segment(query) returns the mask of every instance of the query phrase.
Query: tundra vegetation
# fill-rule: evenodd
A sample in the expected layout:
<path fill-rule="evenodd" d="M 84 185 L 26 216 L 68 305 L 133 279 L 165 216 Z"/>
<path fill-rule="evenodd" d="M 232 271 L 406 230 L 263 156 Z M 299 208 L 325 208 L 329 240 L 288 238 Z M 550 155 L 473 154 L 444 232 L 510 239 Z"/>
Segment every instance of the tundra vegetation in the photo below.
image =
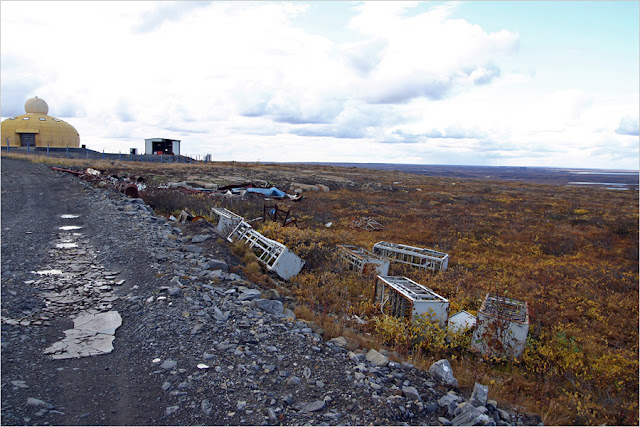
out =
<path fill-rule="evenodd" d="M 638 192 L 472 179 L 439 178 L 395 172 L 308 165 L 217 163 L 182 165 L 74 161 L 79 166 L 91 166 L 104 172 L 144 176 L 151 187 L 142 196 L 159 213 L 176 215 L 184 207 L 211 220 L 210 207 L 225 207 L 248 219 L 261 217 L 265 198 L 255 195 L 248 197 L 215 197 L 205 194 L 186 195 L 176 190 L 156 190 L 152 185 L 171 181 L 220 182 L 220 176 L 241 176 L 248 180 L 261 179 L 287 192 L 291 183 L 326 184 L 331 192 L 305 192 L 301 202 L 276 201 L 281 207 L 292 211 L 299 227 L 283 227 L 273 222 L 253 222 L 254 227 L 264 235 L 283 243 L 307 262 L 300 274 L 286 283 L 269 276 L 241 244 L 233 248 L 246 263 L 242 268 L 249 279 L 296 298 L 295 314 L 317 323 L 325 330 L 325 339 L 340 335 L 369 348 L 387 348 L 394 356 L 424 367 L 441 358 L 449 359 L 462 389 L 470 391 L 476 381 L 489 386 L 492 398 L 541 415 L 545 424 L 601 424 L 638 425 L 638 281 Z M 406 276 L 449 299 L 451 315 L 462 309 L 476 315 L 488 291 L 528 302 L 531 325 L 525 351 L 517 360 L 487 358 L 469 351 L 470 332 L 451 335 L 432 327 L 428 317 L 411 323 L 383 315 L 373 302 L 375 275 L 352 272 L 337 255 L 336 244 L 357 245 L 369 250 L 379 240 L 435 249 L 451 254 L 448 270 L 436 273 L 391 263 L 390 275 Z M 370 216 L 385 227 L 373 233 L 353 226 L 355 221 Z M 63 165 L 65 159 L 39 159 Z"/>

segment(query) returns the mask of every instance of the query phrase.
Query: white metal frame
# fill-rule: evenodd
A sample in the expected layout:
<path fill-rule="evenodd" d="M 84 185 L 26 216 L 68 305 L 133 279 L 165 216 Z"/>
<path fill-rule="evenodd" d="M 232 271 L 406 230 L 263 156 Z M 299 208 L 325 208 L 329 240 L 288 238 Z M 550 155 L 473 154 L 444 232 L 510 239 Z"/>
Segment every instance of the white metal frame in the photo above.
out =
<path fill-rule="evenodd" d="M 388 259 L 384 259 L 365 249 L 358 246 L 344 245 L 337 245 L 341 258 L 345 259 L 349 264 L 361 274 L 363 274 L 367 265 L 372 265 L 378 274 L 384 276 L 388 275 L 389 265 L 390 261 Z"/>
<path fill-rule="evenodd" d="M 426 248 L 419 248 L 406 245 L 381 241 L 373 245 L 373 253 L 377 255 L 388 259 L 397 262 L 411 265 L 415 267 L 437 271 L 443 271 L 447 269 L 448 265 L 449 255 L 445 253 Z"/>
<path fill-rule="evenodd" d="M 375 302 L 380 303 L 383 312 L 396 317 L 403 317 L 413 319 L 414 316 L 429 312 L 431 310 L 441 327 L 445 327 L 448 319 L 449 304 L 449 300 L 441 296 L 430 289 L 411 280 L 406 277 L 398 276 L 377 276 L 375 287 Z"/>
<path fill-rule="evenodd" d="M 224 214 L 230 213 L 234 215 L 233 220 L 241 219 L 228 235 L 226 239 L 230 242 L 237 240 L 244 240 L 256 253 L 258 260 L 264 264 L 268 270 L 274 272 L 287 281 L 299 273 L 304 265 L 305 261 L 292 252 L 284 245 L 274 240 L 268 238 L 259 233 L 241 217 L 228 211 Z"/>
<path fill-rule="evenodd" d="M 484 354 L 496 354 L 500 356 L 519 357 L 524 350 L 529 329 L 529 316 L 527 303 L 523 301 L 488 293 L 478 313 L 476 326 L 472 339 L 472 348 Z"/>

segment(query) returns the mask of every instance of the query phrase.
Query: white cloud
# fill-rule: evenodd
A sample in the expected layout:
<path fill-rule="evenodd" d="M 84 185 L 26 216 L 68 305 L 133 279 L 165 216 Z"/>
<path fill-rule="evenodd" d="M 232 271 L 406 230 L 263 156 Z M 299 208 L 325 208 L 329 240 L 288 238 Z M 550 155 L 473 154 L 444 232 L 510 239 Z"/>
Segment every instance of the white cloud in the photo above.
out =
<path fill-rule="evenodd" d="M 355 37 L 346 42 L 332 41 L 330 27 L 319 36 L 304 30 L 299 17 L 313 18 L 314 8 L 301 3 L 232 2 L 2 2 L 1 28 L 2 66 L 2 116 L 21 114 L 27 98 L 36 95 L 48 101 L 51 115 L 65 118 L 80 131 L 82 142 L 92 148 L 127 152 L 130 147 L 142 148 L 144 138 L 162 136 L 180 138 L 187 154 L 212 153 L 216 159 L 311 161 L 395 161 L 490 164 L 531 162 L 538 165 L 582 162 L 606 166 L 598 160 L 637 156 L 637 93 L 629 99 L 594 93 L 589 88 L 541 86 L 540 73 L 548 80 L 555 70 L 543 67 L 522 73 L 517 68 L 521 36 L 506 23 L 503 30 L 490 32 L 468 20 L 454 19 L 457 3 L 433 6 L 408 2 L 365 2 L 343 9 L 353 14 L 347 22 Z M 607 144 L 614 155 L 600 152 Z"/>

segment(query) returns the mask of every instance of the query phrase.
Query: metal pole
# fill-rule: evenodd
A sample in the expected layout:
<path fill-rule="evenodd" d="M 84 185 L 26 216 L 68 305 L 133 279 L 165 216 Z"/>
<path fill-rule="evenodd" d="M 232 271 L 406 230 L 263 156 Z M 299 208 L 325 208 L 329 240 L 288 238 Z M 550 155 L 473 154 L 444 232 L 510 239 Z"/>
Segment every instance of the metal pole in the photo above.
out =
<path fill-rule="evenodd" d="M 69 148 L 67 144 L 66 149 L 66 158 L 69 158 Z"/>
<path fill-rule="evenodd" d="M 9 138 L 6 139 L 7 147 L 7 152 L 9 153 L 10 151 Z"/>
<path fill-rule="evenodd" d="M 105 157 L 105 151 L 103 148 L 102 158 L 104 161 Z"/>
<path fill-rule="evenodd" d="M 28 140 L 27 142 L 27 152 L 29 155 L 30 151 L 30 144 Z"/>
<path fill-rule="evenodd" d="M 161 153 L 160 158 L 160 163 L 163 163 L 163 153 Z"/>
<path fill-rule="evenodd" d="M 47 157 L 49 157 L 49 144 L 47 144 Z"/>
<path fill-rule="evenodd" d="M 121 151 L 119 151 L 119 161 L 121 161 Z"/>
<path fill-rule="evenodd" d="M 89 157 L 88 150 L 89 149 L 85 148 L 86 155 L 86 159 L 90 158 Z"/>

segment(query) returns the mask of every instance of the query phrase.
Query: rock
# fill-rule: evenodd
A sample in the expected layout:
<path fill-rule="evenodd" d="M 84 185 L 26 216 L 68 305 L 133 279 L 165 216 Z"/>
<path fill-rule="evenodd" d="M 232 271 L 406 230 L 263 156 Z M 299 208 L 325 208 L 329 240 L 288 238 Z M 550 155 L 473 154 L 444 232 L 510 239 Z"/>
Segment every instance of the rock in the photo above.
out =
<path fill-rule="evenodd" d="M 171 415 L 180 409 L 179 406 L 170 406 L 165 408 L 165 413 L 167 416 Z"/>
<path fill-rule="evenodd" d="M 488 416 L 483 414 L 479 411 L 471 404 L 468 404 L 463 407 L 461 412 L 455 418 L 451 420 L 453 426 L 467 426 L 484 425 L 491 421 Z"/>
<path fill-rule="evenodd" d="M 261 293 L 259 290 L 253 289 L 247 289 L 238 296 L 238 301 L 248 301 L 256 299 L 260 297 Z"/>
<path fill-rule="evenodd" d="M 246 407 L 247 403 L 246 401 L 238 401 L 236 406 L 236 410 L 241 411 L 239 410 L 243 410 Z"/>
<path fill-rule="evenodd" d="M 323 192 L 329 192 L 330 190 L 331 189 L 327 186 L 322 184 L 316 184 L 316 188 L 317 186 L 319 190 Z"/>
<path fill-rule="evenodd" d="M 211 238 L 211 236 L 209 235 L 196 235 L 192 237 L 191 242 L 194 243 L 200 243 L 205 241 Z"/>
<path fill-rule="evenodd" d="M 255 305 L 259 308 L 265 311 L 274 315 L 279 316 L 283 314 L 283 303 L 277 300 L 261 299 L 255 299 Z"/>
<path fill-rule="evenodd" d="M 373 349 L 371 349 L 366 355 L 366 360 L 377 366 L 384 366 L 388 365 L 389 361 L 389 359 L 377 351 Z"/>
<path fill-rule="evenodd" d="M 274 410 L 272 409 L 274 408 L 267 408 L 267 415 L 269 422 L 273 424 L 277 422 L 278 420 Z"/>
<path fill-rule="evenodd" d="M 56 407 L 55 406 L 49 403 L 36 398 L 29 397 L 27 400 L 27 405 L 31 406 L 42 407 L 48 409 L 53 409 Z"/>
<path fill-rule="evenodd" d="M 306 403 L 301 403 L 295 406 L 295 408 L 302 412 L 315 412 L 321 410 L 325 408 L 326 404 L 324 400 L 317 400 L 319 401 L 315 401 Z"/>
<path fill-rule="evenodd" d="M 451 417 L 454 416 L 454 413 L 458 405 L 460 398 L 454 392 L 450 392 L 438 399 L 438 405 L 446 410 L 448 415 Z"/>
<path fill-rule="evenodd" d="M 444 417 L 439 417 L 438 420 L 443 426 L 451 426 L 452 424 L 450 420 Z"/>
<path fill-rule="evenodd" d="M 404 396 L 408 399 L 413 401 L 414 400 L 422 401 L 422 400 L 419 393 L 415 387 L 409 386 L 403 386 L 402 388 L 402 392 Z"/>
<path fill-rule="evenodd" d="M 209 270 L 220 270 L 227 271 L 228 269 L 228 265 L 225 261 L 221 260 L 212 259 L 205 262 L 206 263 L 201 263 L 201 267 L 206 269 Z"/>
<path fill-rule="evenodd" d="M 344 337 L 340 336 L 340 337 L 333 338 L 328 341 L 339 347 L 344 348 L 346 347 L 348 343 L 346 339 Z"/>
<path fill-rule="evenodd" d="M 287 386 L 295 386 L 299 385 L 301 381 L 299 377 L 295 376 L 293 376 L 289 378 L 286 383 Z"/>
<path fill-rule="evenodd" d="M 471 396 L 468 402 L 475 407 L 483 407 L 487 405 L 488 393 L 488 386 L 482 385 L 476 382 Z"/>
<path fill-rule="evenodd" d="M 177 364 L 177 362 L 169 359 L 166 359 L 160 366 L 161 368 L 167 370 L 173 369 Z"/>
<path fill-rule="evenodd" d="M 201 402 L 201 408 L 204 414 L 208 416 L 211 414 L 212 410 L 212 405 L 209 401 L 208 399 L 203 399 Z"/>
<path fill-rule="evenodd" d="M 185 251 L 197 254 L 201 254 L 203 250 L 203 248 L 199 246 L 195 245 L 185 245 L 184 247 Z"/>
<path fill-rule="evenodd" d="M 454 377 L 452 369 L 448 360 L 446 359 L 442 359 L 432 364 L 429 369 L 429 373 L 437 380 L 443 383 L 453 387 L 458 387 L 458 380 Z"/>
<path fill-rule="evenodd" d="M 171 296 L 177 297 L 181 295 L 181 289 L 178 287 L 172 287 L 167 290 L 167 291 L 170 297 Z"/>
<path fill-rule="evenodd" d="M 279 299 L 280 297 L 280 296 L 279 292 L 275 289 L 267 289 L 269 290 L 265 291 L 265 298 L 268 299 Z"/>

